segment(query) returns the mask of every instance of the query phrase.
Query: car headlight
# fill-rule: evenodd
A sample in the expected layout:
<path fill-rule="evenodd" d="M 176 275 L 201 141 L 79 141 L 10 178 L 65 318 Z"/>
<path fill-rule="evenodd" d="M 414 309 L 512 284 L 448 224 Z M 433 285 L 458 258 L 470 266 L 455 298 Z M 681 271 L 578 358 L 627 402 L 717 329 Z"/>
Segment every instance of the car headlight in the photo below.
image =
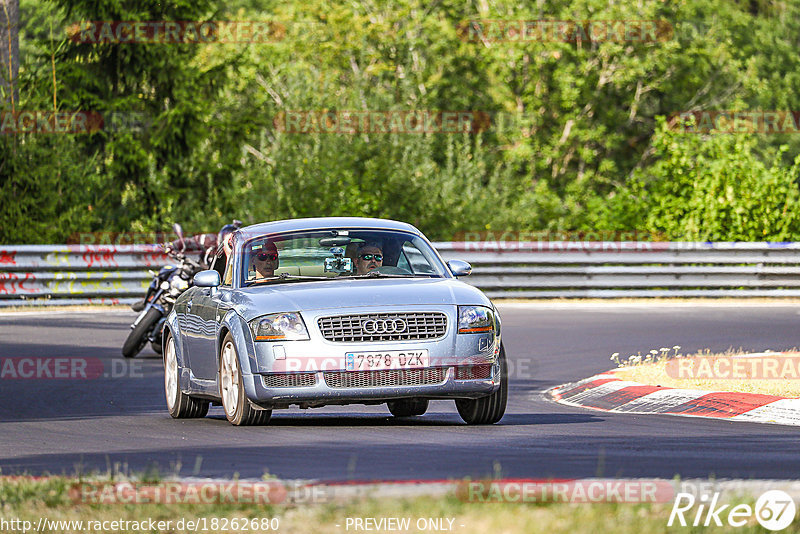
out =
<path fill-rule="evenodd" d="M 493 313 L 490 308 L 482 306 L 458 306 L 458 333 L 462 334 L 469 333 L 482 333 L 494 331 L 495 323 Z"/>
<path fill-rule="evenodd" d="M 272 314 L 260 317 L 249 322 L 255 341 L 277 341 L 310 340 L 308 332 L 302 319 L 299 313 L 290 312 L 292 313 L 280 313 Z"/>

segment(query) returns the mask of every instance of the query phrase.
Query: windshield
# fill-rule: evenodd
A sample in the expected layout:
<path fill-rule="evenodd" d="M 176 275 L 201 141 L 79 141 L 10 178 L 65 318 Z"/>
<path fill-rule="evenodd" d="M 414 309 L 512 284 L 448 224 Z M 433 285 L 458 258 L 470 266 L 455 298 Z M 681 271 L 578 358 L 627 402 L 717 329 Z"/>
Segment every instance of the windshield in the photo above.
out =
<path fill-rule="evenodd" d="M 334 230 L 297 232 L 282 234 L 270 234 L 257 237 L 244 243 L 241 256 L 243 277 L 242 285 L 277 283 L 289 281 L 366 278 L 379 277 L 446 277 L 445 267 L 427 242 L 416 235 L 400 231 L 335 229 Z"/>

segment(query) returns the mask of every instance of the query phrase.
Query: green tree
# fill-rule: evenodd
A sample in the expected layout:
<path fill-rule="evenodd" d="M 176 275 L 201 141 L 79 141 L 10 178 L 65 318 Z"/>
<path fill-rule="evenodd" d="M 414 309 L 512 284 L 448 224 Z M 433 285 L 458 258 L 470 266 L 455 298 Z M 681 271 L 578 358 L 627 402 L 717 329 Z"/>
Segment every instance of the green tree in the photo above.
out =
<path fill-rule="evenodd" d="M 782 164 L 780 154 L 768 165 L 761 161 L 755 151 L 755 139 L 744 135 L 717 134 L 704 136 L 677 132 L 663 121 L 653 140 L 655 163 L 637 173 L 629 186 L 596 212 L 599 225 L 613 225 L 613 220 L 621 215 L 639 228 L 675 241 L 786 241 L 796 239 L 800 232 L 800 193 L 796 184 L 800 173 L 800 157 L 788 168 Z"/>

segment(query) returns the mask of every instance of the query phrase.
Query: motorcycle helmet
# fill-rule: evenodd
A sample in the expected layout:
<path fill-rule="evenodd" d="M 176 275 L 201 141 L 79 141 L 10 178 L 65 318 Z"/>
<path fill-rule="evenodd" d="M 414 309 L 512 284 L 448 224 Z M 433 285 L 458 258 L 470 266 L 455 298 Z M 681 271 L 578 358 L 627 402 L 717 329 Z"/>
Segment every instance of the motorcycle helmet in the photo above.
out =
<path fill-rule="evenodd" d="M 229 234 L 237 230 L 242 226 L 242 222 L 238 220 L 233 220 L 232 224 L 227 224 L 223 226 L 219 232 L 217 238 L 217 242 L 219 246 L 224 242 L 224 238 Z"/>

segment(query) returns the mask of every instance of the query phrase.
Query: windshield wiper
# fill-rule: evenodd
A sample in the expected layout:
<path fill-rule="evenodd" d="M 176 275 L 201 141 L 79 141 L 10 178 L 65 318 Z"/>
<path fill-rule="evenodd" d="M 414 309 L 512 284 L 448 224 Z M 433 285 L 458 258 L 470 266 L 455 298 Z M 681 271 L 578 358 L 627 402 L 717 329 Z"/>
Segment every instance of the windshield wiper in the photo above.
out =
<path fill-rule="evenodd" d="M 383 277 L 394 278 L 405 278 L 414 277 L 419 276 L 411 273 L 407 274 L 385 273 L 380 272 L 376 271 L 371 271 L 361 275 L 356 275 L 340 276 L 335 279 L 363 278 L 379 278 Z"/>

